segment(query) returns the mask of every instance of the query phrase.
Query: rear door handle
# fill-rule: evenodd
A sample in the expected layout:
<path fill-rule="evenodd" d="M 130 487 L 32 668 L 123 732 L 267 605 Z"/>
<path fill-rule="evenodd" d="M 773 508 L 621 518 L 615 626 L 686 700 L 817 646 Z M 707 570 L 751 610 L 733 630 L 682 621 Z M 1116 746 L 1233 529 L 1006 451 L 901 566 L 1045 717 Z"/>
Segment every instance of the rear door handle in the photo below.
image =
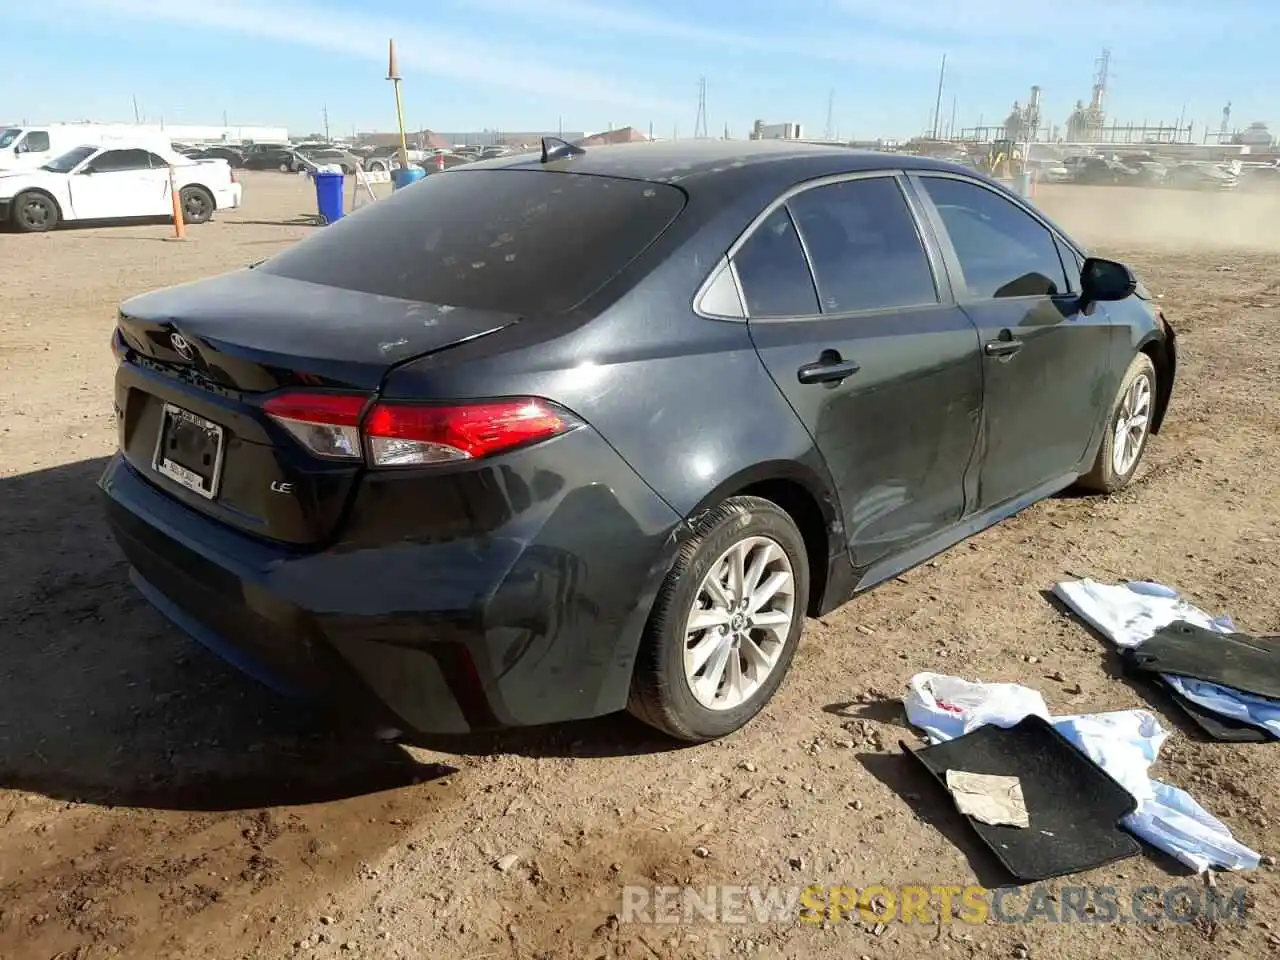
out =
<path fill-rule="evenodd" d="M 987 356 L 998 357 L 1012 356 L 1021 350 L 1023 346 L 1023 341 L 1016 339 L 997 339 L 986 343 L 983 350 Z"/>
<path fill-rule="evenodd" d="M 851 360 L 821 360 L 809 363 L 800 367 L 797 374 L 800 384 L 815 384 L 841 381 L 860 371 L 860 364 Z"/>

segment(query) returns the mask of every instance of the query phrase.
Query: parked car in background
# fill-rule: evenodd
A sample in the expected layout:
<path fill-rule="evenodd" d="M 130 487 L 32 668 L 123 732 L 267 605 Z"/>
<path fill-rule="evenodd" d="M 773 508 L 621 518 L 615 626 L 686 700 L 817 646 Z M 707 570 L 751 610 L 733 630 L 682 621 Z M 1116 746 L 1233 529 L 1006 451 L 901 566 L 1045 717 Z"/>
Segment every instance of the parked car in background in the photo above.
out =
<path fill-rule="evenodd" d="M 1135 171 L 1113 160 L 1103 157 L 1091 155 L 1067 157 L 1063 162 L 1063 166 L 1070 172 L 1072 182 L 1091 185 L 1133 185 L 1137 183 L 1137 175 Z"/>
<path fill-rule="evenodd" d="M 239 207 L 243 191 L 226 161 L 216 159 L 192 160 L 166 149 L 118 143 L 107 147 L 91 144 L 79 146 L 36 170 L 0 176 L 0 222 L 8 222 L 21 232 L 47 232 L 62 222 L 172 216 L 171 165 L 185 223 L 199 224 L 209 220 L 216 210 Z"/>
<path fill-rule="evenodd" d="M 371 171 L 389 172 L 400 168 L 399 146 L 383 146 L 372 149 L 365 157 L 363 163 L 364 169 Z M 410 165 L 424 168 L 428 168 L 428 152 L 409 148 L 407 155 Z"/>
<path fill-rule="evenodd" d="M 1239 177 L 1229 169 L 1219 165 L 1189 162 L 1177 165 L 1169 173 L 1165 181 L 1169 187 L 1198 190 L 1212 190 L 1235 189 L 1239 183 Z"/>
<path fill-rule="evenodd" d="M 34 170 L 64 154 L 75 147 L 87 144 L 125 144 L 172 152 L 170 139 L 162 134 L 117 124 L 73 123 L 41 126 L 17 126 L 0 129 L 0 172 L 12 170 Z"/>
<path fill-rule="evenodd" d="M 1129 486 L 1173 390 L 1177 339 L 1153 299 L 1123 264 L 1094 257 L 1022 198 L 981 174 L 933 160 L 779 141 L 689 141 L 564 150 L 467 165 L 386 197 L 250 268 L 133 298 L 122 305 L 114 339 L 119 448 L 101 479 L 110 523 L 145 597 L 183 628 L 245 670 L 285 691 L 367 709 L 371 722 L 408 731 L 452 732 L 598 716 L 625 708 L 672 736 L 693 742 L 722 736 L 746 724 L 771 698 L 791 665 L 807 615 L 817 617 L 1068 485 L 1109 493 Z"/>
<path fill-rule="evenodd" d="M 1167 178 L 1169 171 L 1168 167 L 1148 154 L 1118 156 L 1114 159 L 1126 168 L 1134 173 L 1136 178 L 1135 182 L 1144 185 L 1162 185 Z"/>
<path fill-rule="evenodd" d="M 344 174 L 352 174 L 364 164 L 362 158 L 346 150 L 334 149 L 317 149 L 305 153 L 299 152 L 298 156 L 318 167 L 329 166 L 339 166 Z M 298 168 L 302 168 L 303 164 L 297 164 Z"/>
<path fill-rule="evenodd" d="M 245 156 L 241 151 L 231 147 L 223 146 L 213 146 L 195 149 L 184 154 L 193 159 L 219 159 L 224 160 L 233 168 L 239 169 L 245 167 L 246 163 Z"/>
<path fill-rule="evenodd" d="M 1071 181 L 1073 176 L 1070 170 L 1059 160 L 1047 159 L 1032 159 L 1026 164 L 1039 182 L 1062 183 Z"/>
<path fill-rule="evenodd" d="M 300 155 L 290 148 L 274 148 L 250 151 L 245 154 L 244 167 L 250 170 L 278 170 L 282 172 L 297 172 L 300 168 Z"/>

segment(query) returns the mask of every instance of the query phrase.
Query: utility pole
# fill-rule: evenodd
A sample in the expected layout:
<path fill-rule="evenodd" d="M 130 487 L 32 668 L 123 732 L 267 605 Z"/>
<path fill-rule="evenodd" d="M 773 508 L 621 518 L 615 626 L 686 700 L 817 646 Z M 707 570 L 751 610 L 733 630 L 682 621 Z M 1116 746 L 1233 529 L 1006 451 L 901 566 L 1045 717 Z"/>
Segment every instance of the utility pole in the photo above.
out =
<path fill-rule="evenodd" d="M 653 123 L 651 120 L 648 125 L 648 137 L 651 142 L 654 138 L 653 127 Z"/>
<path fill-rule="evenodd" d="M 135 120 L 135 124 L 141 124 L 141 117 L 136 95 L 132 97 L 133 103 L 133 108 Z"/>
<path fill-rule="evenodd" d="M 824 139 L 829 140 L 833 139 L 833 118 L 834 96 L 834 89 L 829 90 L 826 118 L 826 122 L 824 130 Z"/>
<path fill-rule="evenodd" d="M 952 139 L 954 135 L 957 106 L 957 98 L 953 94 L 953 99 L 950 123 L 948 126 L 948 139 Z"/>
<path fill-rule="evenodd" d="M 698 108 L 695 123 L 694 138 L 704 138 L 708 137 L 707 128 L 706 97 L 706 77 L 701 77 L 699 81 L 699 97 Z"/>
<path fill-rule="evenodd" d="M 327 108 L 327 104 L 322 109 L 325 137 L 326 142 L 330 142 L 330 133 L 329 118 Z"/>
<path fill-rule="evenodd" d="M 941 64 L 935 106 L 932 139 L 936 141 L 939 134 L 940 112 L 944 81 L 946 64 L 946 55 L 943 54 Z"/>
<path fill-rule="evenodd" d="M 401 79 L 398 69 L 394 39 L 390 39 L 388 53 L 389 59 L 387 79 L 392 82 L 394 90 L 400 146 L 399 159 L 402 171 L 407 171 L 409 167 L 403 109 L 400 85 Z"/>

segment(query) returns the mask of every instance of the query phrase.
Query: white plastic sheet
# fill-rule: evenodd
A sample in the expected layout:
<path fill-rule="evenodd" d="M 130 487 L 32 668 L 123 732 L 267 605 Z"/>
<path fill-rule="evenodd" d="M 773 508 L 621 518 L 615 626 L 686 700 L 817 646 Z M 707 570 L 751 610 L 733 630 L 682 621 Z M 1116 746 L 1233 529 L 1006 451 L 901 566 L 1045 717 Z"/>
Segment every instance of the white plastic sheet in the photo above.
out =
<path fill-rule="evenodd" d="M 1055 584 L 1054 591 L 1074 612 L 1121 648 L 1135 647 L 1172 622 L 1180 620 L 1220 633 L 1234 632 L 1236 628 L 1228 616 L 1214 617 L 1180 597 L 1174 589 L 1158 583 L 1139 580 L 1110 586 L 1085 579 Z M 1172 688 L 1189 700 L 1215 713 L 1264 728 L 1280 737 L 1280 702 L 1208 682 L 1171 675 L 1162 675 Z"/>

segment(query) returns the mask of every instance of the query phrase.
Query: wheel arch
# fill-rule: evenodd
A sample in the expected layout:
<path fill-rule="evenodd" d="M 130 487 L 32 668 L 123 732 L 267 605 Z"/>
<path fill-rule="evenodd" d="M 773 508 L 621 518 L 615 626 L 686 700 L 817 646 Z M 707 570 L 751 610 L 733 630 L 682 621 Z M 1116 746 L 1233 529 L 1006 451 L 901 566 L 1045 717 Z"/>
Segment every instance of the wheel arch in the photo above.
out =
<path fill-rule="evenodd" d="M 1151 434 L 1158 434 L 1170 402 L 1176 375 L 1177 359 L 1176 334 L 1166 323 L 1163 330 L 1154 330 L 1139 343 L 1138 352 L 1145 354 L 1151 359 L 1156 372 L 1156 391 L 1155 404 L 1150 429 Z"/>
<path fill-rule="evenodd" d="M 52 192 L 40 187 L 26 187 L 13 196 L 13 209 L 16 210 L 18 203 L 23 197 L 32 194 L 36 194 L 45 197 L 53 203 L 58 214 L 59 220 L 65 219 L 65 212 L 58 198 Z"/>
<path fill-rule="evenodd" d="M 809 615 L 817 617 L 836 604 L 829 601 L 832 584 L 832 558 L 841 554 L 845 547 L 838 502 L 831 484 L 810 467 L 794 461 L 767 461 L 743 469 L 721 481 L 694 507 L 681 525 L 681 532 L 686 536 L 698 517 L 730 497 L 748 495 L 768 500 L 784 510 L 794 521 L 804 541 L 810 570 L 810 585 L 806 608 Z"/>

